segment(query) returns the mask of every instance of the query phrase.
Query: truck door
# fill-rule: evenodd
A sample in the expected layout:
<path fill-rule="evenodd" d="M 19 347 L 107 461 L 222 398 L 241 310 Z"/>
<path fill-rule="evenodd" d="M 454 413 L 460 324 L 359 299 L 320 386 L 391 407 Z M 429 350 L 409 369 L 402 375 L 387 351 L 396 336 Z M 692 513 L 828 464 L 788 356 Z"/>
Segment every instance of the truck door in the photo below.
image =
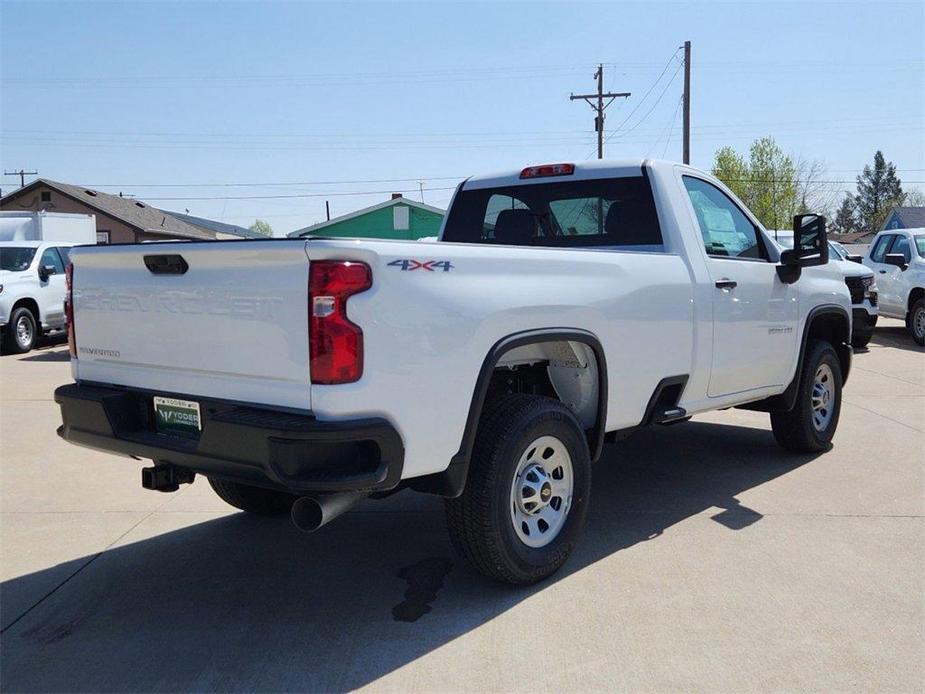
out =
<path fill-rule="evenodd" d="M 907 310 L 906 301 L 907 290 L 902 269 L 895 266 L 883 263 L 883 268 L 887 271 L 883 274 L 878 273 L 876 277 L 883 279 L 886 290 L 883 299 L 886 310 L 897 315 L 904 316 Z M 908 237 L 904 234 L 897 234 L 886 253 L 893 254 L 902 254 L 907 264 L 911 263 L 913 256 L 912 245 Z M 877 279 L 878 285 L 881 280 Z"/>
<path fill-rule="evenodd" d="M 769 386 L 785 385 L 792 378 L 797 342 L 798 307 L 796 288 L 780 281 L 776 273 L 776 264 L 771 262 L 758 228 L 734 201 L 716 186 L 702 179 L 685 175 L 684 181 L 704 243 L 705 260 L 713 287 L 713 340 L 712 363 L 708 396 L 717 397 Z"/>
<path fill-rule="evenodd" d="M 64 264 L 56 248 L 46 248 L 40 258 L 38 268 L 40 288 L 37 299 L 39 304 L 43 322 L 46 327 L 60 327 L 64 322 L 64 302 L 66 290 Z M 53 272 L 43 276 L 43 268 L 53 268 Z"/>

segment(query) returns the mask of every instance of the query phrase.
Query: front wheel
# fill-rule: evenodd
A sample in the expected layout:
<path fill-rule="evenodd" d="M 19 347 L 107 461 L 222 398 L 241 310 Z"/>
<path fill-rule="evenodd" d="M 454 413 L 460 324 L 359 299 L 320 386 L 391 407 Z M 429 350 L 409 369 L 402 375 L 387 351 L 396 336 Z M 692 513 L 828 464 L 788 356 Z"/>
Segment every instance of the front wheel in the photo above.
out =
<path fill-rule="evenodd" d="M 796 403 L 790 411 L 770 413 L 773 434 L 779 445 L 792 452 L 809 453 L 826 450 L 830 445 L 839 421 L 842 387 L 842 375 L 841 366 L 836 352 L 828 342 L 816 341 L 808 346 L 801 370 Z"/>
<path fill-rule="evenodd" d="M 913 306 L 909 316 L 909 328 L 916 343 L 925 347 L 925 300 L 919 299 Z"/>
<path fill-rule="evenodd" d="M 852 337 L 851 344 L 853 348 L 858 349 L 865 349 L 868 345 L 872 338 L 872 334 L 868 334 L 864 335 L 856 335 Z"/>
<path fill-rule="evenodd" d="M 37 320 L 31 311 L 24 307 L 19 307 L 12 312 L 4 338 L 4 350 L 12 353 L 23 354 L 29 352 L 36 344 L 38 337 Z"/>
<path fill-rule="evenodd" d="M 591 463 L 585 434 L 570 410 L 557 400 L 545 397 L 509 394 L 487 409 L 480 421 L 465 489 L 460 498 L 446 500 L 446 517 L 453 545 L 480 572 L 493 579 L 514 584 L 531 584 L 549 576 L 563 565 L 577 544 L 586 517 L 591 479 Z"/>

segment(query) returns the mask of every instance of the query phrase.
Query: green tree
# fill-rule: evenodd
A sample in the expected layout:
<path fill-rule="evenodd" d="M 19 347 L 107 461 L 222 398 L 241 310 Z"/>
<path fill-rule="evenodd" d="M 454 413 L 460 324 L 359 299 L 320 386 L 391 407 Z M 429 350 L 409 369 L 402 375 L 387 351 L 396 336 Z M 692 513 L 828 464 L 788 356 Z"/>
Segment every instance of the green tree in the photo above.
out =
<path fill-rule="evenodd" d="M 250 231 L 255 232 L 264 236 L 271 237 L 273 236 L 273 231 L 271 225 L 267 222 L 257 218 L 254 223 L 249 228 Z"/>
<path fill-rule="evenodd" d="M 797 168 L 792 159 L 782 151 L 772 137 L 764 137 L 752 142 L 747 159 L 730 147 L 722 147 L 715 155 L 713 174 L 727 185 L 749 208 L 768 229 L 791 228 L 793 213 L 809 201 L 801 201 L 799 195 L 801 191 L 797 175 Z"/>
<path fill-rule="evenodd" d="M 726 146 L 716 152 L 712 174 L 722 181 L 744 202 L 749 195 L 749 167 L 744 158 L 731 147 Z"/>
<path fill-rule="evenodd" d="M 880 229 L 893 206 L 902 205 L 905 198 L 900 180 L 896 175 L 895 165 L 891 162 L 887 163 L 881 151 L 875 152 L 873 168 L 865 164 L 862 174 L 857 177 L 857 192 L 855 199 L 859 228 L 863 231 L 876 231 Z"/>
<path fill-rule="evenodd" d="M 856 213 L 854 198 L 848 193 L 844 198 L 831 224 L 831 228 L 834 233 L 849 233 L 855 231 L 857 226 Z"/>

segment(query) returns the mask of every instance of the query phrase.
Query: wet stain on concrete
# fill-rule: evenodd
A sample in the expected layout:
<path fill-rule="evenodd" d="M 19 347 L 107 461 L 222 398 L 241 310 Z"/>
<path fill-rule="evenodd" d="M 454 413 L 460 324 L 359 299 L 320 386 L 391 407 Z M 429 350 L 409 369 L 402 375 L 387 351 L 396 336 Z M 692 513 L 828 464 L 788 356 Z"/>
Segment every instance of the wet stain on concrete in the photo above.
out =
<path fill-rule="evenodd" d="M 446 576 L 452 569 L 453 563 L 450 559 L 443 557 L 430 557 L 399 570 L 398 576 L 408 582 L 408 587 L 405 592 L 403 601 L 391 609 L 395 621 L 408 622 L 413 622 L 431 611 L 438 592 L 442 587 Z"/>
<path fill-rule="evenodd" d="M 75 619 L 67 623 L 53 626 L 44 626 L 36 627 L 27 631 L 22 634 L 22 638 L 28 639 L 44 645 L 50 645 L 65 639 L 72 635 L 80 621 Z"/>

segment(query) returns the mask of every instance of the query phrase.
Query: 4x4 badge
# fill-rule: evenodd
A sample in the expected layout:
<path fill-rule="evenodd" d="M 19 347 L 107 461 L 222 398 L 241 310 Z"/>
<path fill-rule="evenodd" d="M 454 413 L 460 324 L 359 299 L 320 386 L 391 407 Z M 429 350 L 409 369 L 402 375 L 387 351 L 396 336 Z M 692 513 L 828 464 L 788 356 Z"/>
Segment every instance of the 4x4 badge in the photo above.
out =
<path fill-rule="evenodd" d="M 441 269 L 445 272 L 450 271 L 454 267 L 450 261 L 439 261 L 435 260 L 421 261 L 413 259 L 398 259 L 388 263 L 388 266 L 398 267 L 403 271 L 412 271 L 420 269 L 432 272 Z"/>

